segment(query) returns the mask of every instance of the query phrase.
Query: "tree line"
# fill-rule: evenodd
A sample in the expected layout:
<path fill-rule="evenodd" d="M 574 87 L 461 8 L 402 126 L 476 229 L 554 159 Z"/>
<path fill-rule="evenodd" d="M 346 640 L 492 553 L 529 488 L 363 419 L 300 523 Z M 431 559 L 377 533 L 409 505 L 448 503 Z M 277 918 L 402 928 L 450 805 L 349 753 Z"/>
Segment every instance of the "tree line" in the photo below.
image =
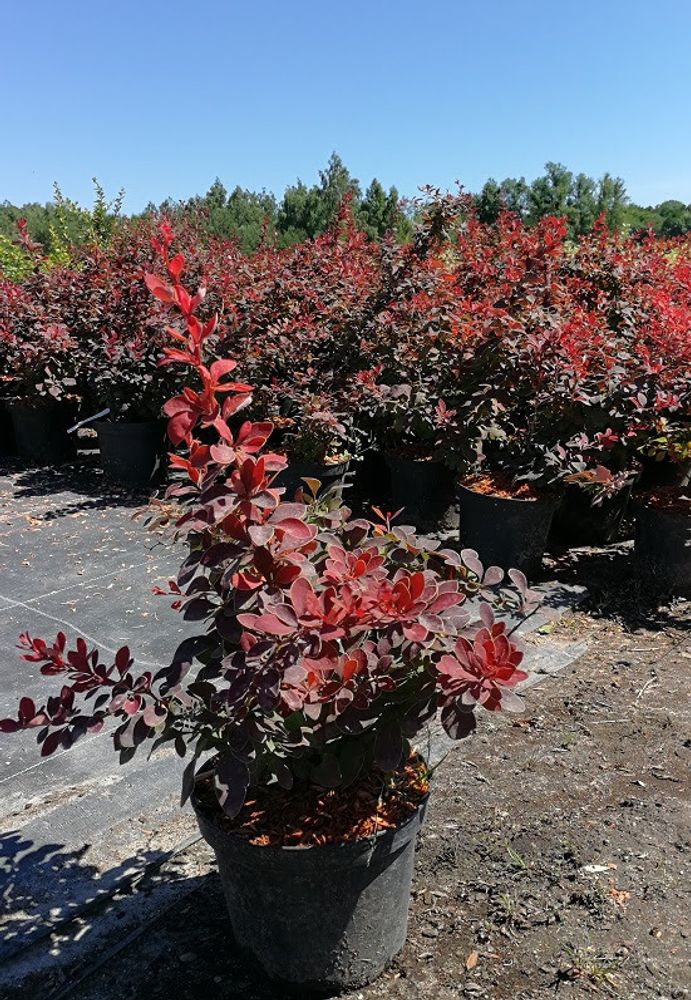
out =
<path fill-rule="evenodd" d="M 350 196 L 354 222 L 374 240 L 391 231 L 404 243 L 412 231 L 416 211 L 415 202 L 403 200 L 394 186 L 387 189 L 375 178 L 364 191 L 335 152 L 311 187 L 300 180 L 286 189 L 281 199 L 266 190 L 252 191 L 237 186 L 229 192 L 218 178 L 205 194 L 178 201 L 168 199 L 160 204 L 149 203 L 141 215 L 164 213 L 174 218 L 200 221 L 210 235 L 236 239 L 245 253 L 255 249 L 264 235 L 283 247 L 317 236 L 331 224 L 345 195 Z M 631 232 L 650 228 L 662 237 L 676 236 L 691 231 L 691 206 L 679 200 L 667 200 L 655 206 L 640 206 L 629 200 L 623 180 L 608 173 L 597 179 L 582 173 L 575 174 L 559 163 L 548 162 L 544 173 L 529 183 L 524 178 L 488 179 L 480 191 L 472 196 L 480 220 L 492 224 L 503 207 L 515 213 L 529 226 L 545 215 L 565 216 L 572 237 L 588 233 L 597 217 L 603 214 L 609 227 Z M 56 185 L 54 200 L 46 204 L 32 203 L 16 206 L 6 201 L 0 205 L 0 243 L 15 238 L 17 219 L 26 218 L 30 237 L 48 249 L 61 244 L 82 242 L 108 229 L 120 212 L 123 192 L 109 203 L 97 182 L 94 209 L 84 210 L 63 196 Z"/>

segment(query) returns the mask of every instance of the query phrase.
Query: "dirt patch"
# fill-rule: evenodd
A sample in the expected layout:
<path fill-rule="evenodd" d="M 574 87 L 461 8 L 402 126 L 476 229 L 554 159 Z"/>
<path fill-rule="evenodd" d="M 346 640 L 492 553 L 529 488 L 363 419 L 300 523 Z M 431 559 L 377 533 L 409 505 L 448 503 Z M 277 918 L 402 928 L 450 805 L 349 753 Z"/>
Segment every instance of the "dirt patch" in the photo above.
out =
<path fill-rule="evenodd" d="M 553 997 L 625 997 L 634 1000 L 680 1000 L 691 995 L 688 850 L 689 830 L 689 673 L 691 669 L 691 605 L 681 602 L 624 619 L 615 602 L 605 606 L 602 589 L 588 614 L 579 612 L 556 624 L 554 632 L 591 640 L 588 652 L 573 667 L 529 692 L 527 713 L 517 719 L 483 716 L 476 735 L 459 746 L 437 772 L 427 820 L 419 843 L 407 945 L 384 976 L 367 988 L 345 995 L 346 1000 L 478 998 L 488 1000 L 546 1000 Z M 84 1000 L 168 999 L 277 1000 L 289 994 L 264 979 L 232 946 L 219 882 L 213 874 L 178 909 L 161 919 L 69 995 Z"/>

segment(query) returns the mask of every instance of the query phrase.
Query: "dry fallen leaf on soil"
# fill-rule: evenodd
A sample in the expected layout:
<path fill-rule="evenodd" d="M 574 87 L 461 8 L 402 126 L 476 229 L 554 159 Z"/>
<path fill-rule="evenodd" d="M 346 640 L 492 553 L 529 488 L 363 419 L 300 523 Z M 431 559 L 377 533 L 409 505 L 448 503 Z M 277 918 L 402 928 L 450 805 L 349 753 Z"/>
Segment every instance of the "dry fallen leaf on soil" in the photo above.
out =
<path fill-rule="evenodd" d="M 608 891 L 608 896 L 618 905 L 624 907 L 631 900 L 631 893 L 628 891 L 618 889 L 610 879 L 610 887 Z"/>
<path fill-rule="evenodd" d="M 465 968 L 469 971 L 476 967 L 477 963 L 478 963 L 479 955 L 477 951 L 472 951 L 468 956 L 465 963 Z"/>

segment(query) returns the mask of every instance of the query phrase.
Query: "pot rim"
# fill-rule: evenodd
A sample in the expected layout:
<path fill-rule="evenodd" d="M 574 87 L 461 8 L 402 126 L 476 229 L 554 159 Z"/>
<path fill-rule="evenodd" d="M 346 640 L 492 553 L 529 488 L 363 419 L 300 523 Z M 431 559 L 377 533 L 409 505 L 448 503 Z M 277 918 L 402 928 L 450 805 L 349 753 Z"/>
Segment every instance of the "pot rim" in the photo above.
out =
<path fill-rule="evenodd" d="M 21 395 L 2 396 L 3 404 L 9 408 L 16 408 L 34 412 L 59 409 L 69 407 L 73 410 L 77 409 L 81 402 L 81 397 L 77 396 L 64 396 L 59 399 L 52 397 Z"/>
<path fill-rule="evenodd" d="M 296 476 L 301 470 L 308 469 L 314 469 L 314 478 L 318 478 L 320 475 L 326 478 L 336 478 L 344 474 L 348 471 L 351 459 L 345 461 L 337 464 L 329 465 L 313 462 L 289 460 L 288 465 L 279 473 L 288 476 Z M 306 478 L 303 476 L 298 476 L 298 478 Z"/>
<path fill-rule="evenodd" d="M 483 498 L 498 503 L 505 503 L 531 505 L 552 505 L 556 506 L 561 498 L 559 494 L 547 493 L 537 497 L 502 497 L 494 494 L 481 492 L 473 489 L 461 481 L 457 481 L 457 486 L 458 490 L 470 495 Z"/>

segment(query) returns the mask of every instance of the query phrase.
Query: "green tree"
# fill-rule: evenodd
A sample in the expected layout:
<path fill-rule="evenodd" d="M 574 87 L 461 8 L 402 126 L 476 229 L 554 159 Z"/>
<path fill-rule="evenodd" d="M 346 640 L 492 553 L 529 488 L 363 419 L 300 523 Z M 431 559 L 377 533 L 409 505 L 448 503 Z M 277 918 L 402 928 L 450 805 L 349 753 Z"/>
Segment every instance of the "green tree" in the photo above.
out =
<path fill-rule="evenodd" d="M 625 212 L 628 199 L 624 182 L 621 178 L 614 177 L 606 172 L 598 182 L 597 201 L 597 210 L 598 216 L 604 212 L 608 228 L 613 229 L 622 229 L 625 219 Z"/>
<path fill-rule="evenodd" d="M 548 162 L 545 167 L 545 174 L 535 179 L 531 185 L 528 196 L 528 223 L 533 224 L 545 215 L 566 216 L 573 179 L 572 173 L 560 163 Z"/>
<path fill-rule="evenodd" d="M 237 240 L 243 252 L 250 253 L 256 249 L 261 239 L 265 223 L 270 234 L 275 231 L 276 217 L 276 203 L 273 195 L 264 191 L 255 192 L 236 186 L 229 196 L 221 180 L 217 178 L 203 198 L 190 199 L 186 204 L 185 211 L 195 216 L 200 215 L 205 220 L 204 225 L 210 234 L 221 238 Z"/>
<path fill-rule="evenodd" d="M 482 222 L 487 224 L 491 224 L 495 223 L 502 208 L 504 199 L 502 189 L 493 178 L 489 178 L 478 195 L 474 199 L 478 219 Z"/>
<path fill-rule="evenodd" d="M 580 172 L 572 181 L 571 188 L 567 198 L 567 204 L 566 215 L 571 235 L 575 236 L 587 234 L 592 228 L 598 214 L 597 193 L 597 185 L 594 179 Z"/>
<path fill-rule="evenodd" d="M 320 187 L 319 192 L 323 210 L 323 228 L 326 229 L 334 219 L 346 194 L 352 195 L 354 213 L 356 212 L 361 200 L 361 192 L 359 181 L 353 178 L 337 153 L 333 152 L 328 162 L 326 169 L 320 172 Z"/>
<path fill-rule="evenodd" d="M 352 196 L 354 213 L 357 217 L 361 199 L 360 183 L 352 177 L 339 156 L 333 152 L 325 169 L 319 172 L 320 183 L 309 188 L 300 180 L 293 186 L 287 188 L 278 211 L 277 228 L 280 235 L 280 242 L 285 245 L 307 238 L 313 238 L 326 230 L 335 218 L 344 197 L 348 194 Z"/>
<path fill-rule="evenodd" d="M 662 224 L 662 220 L 659 214 L 653 206 L 644 207 L 633 203 L 628 203 L 624 210 L 622 228 L 625 232 L 630 233 L 641 232 L 648 229 L 652 229 L 656 233 L 660 232 Z"/>
<path fill-rule="evenodd" d="M 237 186 L 228 198 L 226 208 L 229 226 L 244 253 L 252 252 L 258 247 L 265 229 L 269 236 L 275 235 L 277 209 L 276 200 L 273 194 L 264 190 L 257 192 L 246 190 Z"/>
<path fill-rule="evenodd" d="M 529 194 L 530 190 L 529 186 L 523 177 L 518 179 L 512 178 L 507 178 L 501 182 L 500 188 L 503 205 L 509 211 L 515 214 L 525 221 L 529 207 Z"/>
<path fill-rule="evenodd" d="M 277 228 L 281 245 L 289 245 L 315 236 L 325 228 L 323 207 L 319 195 L 319 189 L 315 186 L 309 188 L 299 179 L 296 184 L 286 189 L 277 214 Z"/>
<path fill-rule="evenodd" d="M 388 194 L 379 181 L 375 177 L 369 186 L 358 208 L 356 221 L 372 240 L 380 238 L 389 232 L 397 232 L 402 222 L 398 193 L 395 187 L 390 187 Z"/>
<path fill-rule="evenodd" d="M 682 235 L 691 230 L 691 205 L 686 205 L 682 202 L 677 200 L 668 200 L 659 204 L 656 208 L 656 213 L 660 219 L 659 231 L 663 236 L 672 237 Z"/>
<path fill-rule="evenodd" d="M 33 241 L 41 246 L 46 256 L 46 265 L 68 263 L 74 248 L 85 243 L 103 245 L 107 243 L 121 216 L 124 191 L 120 190 L 112 201 L 108 201 L 101 184 L 93 177 L 94 199 L 92 208 L 84 208 L 63 194 L 58 184 L 53 184 L 54 200 L 43 205 L 36 203 L 27 203 L 21 206 L 15 206 L 6 201 L 0 207 L 0 237 L 2 241 L 5 273 L 23 267 L 20 260 L 23 252 L 16 242 L 18 220 L 22 218 L 26 220 L 29 235 Z M 8 264 L 10 257 L 14 263 Z"/>

